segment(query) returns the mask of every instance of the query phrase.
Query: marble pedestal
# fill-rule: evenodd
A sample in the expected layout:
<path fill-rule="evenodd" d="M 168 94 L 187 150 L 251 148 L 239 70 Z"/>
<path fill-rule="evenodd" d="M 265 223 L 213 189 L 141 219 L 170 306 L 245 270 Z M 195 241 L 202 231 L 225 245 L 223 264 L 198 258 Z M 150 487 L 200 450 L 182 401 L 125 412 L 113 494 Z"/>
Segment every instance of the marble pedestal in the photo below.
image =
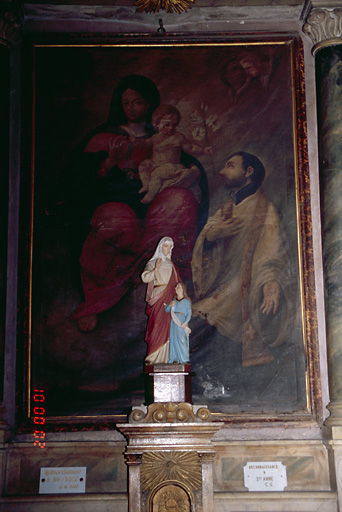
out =
<path fill-rule="evenodd" d="M 134 406 L 128 418 L 128 423 L 117 424 L 117 428 L 128 439 L 125 456 L 129 471 L 129 512 L 155 512 L 161 510 L 181 510 L 185 512 L 213 512 L 213 464 L 215 456 L 215 450 L 211 442 L 213 435 L 222 427 L 224 423 L 212 422 L 209 407 L 192 405 L 191 388 L 191 364 L 161 364 L 159 365 L 145 365 L 145 372 L 147 383 L 146 405 Z"/>
<path fill-rule="evenodd" d="M 129 468 L 129 512 L 153 512 L 159 510 L 178 510 L 202 512 L 213 512 L 213 464 L 216 453 L 211 441 L 214 435 L 224 424 L 211 421 L 211 414 L 207 406 L 194 406 L 188 403 L 159 402 L 148 406 L 134 407 L 129 417 L 128 423 L 116 425 L 127 440 L 126 461 Z"/>
<path fill-rule="evenodd" d="M 146 385 L 146 404 L 164 402 L 192 402 L 191 387 L 191 364 L 169 364 L 149 365 L 145 365 Z"/>

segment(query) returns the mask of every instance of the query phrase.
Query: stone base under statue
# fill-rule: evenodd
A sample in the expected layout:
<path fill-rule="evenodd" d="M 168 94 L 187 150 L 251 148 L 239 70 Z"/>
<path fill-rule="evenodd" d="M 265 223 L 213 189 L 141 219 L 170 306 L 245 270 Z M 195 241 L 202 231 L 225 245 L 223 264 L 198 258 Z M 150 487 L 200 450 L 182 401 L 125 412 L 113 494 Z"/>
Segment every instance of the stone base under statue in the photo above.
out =
<path fill-rule="evenodd" d="M 156 510 L 181 510 L 187 512 L 194 510 L 201 512 L 214 512 L 213 493 L 213 463 L 216 455 L 215 448 L 211 440 L 224 424 L 211 421 L 211 413 L 207 406 L 195 406 L 188 403 L 170 403 L 155 403 L 148 406 L 134 407 L 128 418 L 128 423 L 117 425 L 117 429 L 127 438 L 126 461 L 129 468 L 129 512 L 150 512 Z"/>
<path fill-rule="evenodd" d="M 192 403 L 191 382 L 191 364 L 158 364 L 154 365 L 150 364 L 145 364 L 146 386 L 146 404 L 166 402 L 183 402 Z"/>
<path fill-rule="evenodd" d="M 193 405 L 191 390 L 191 364 L 145 364 L 146 388 L 145 405 L 134 406 L 128 418 L 128 423 L 117 424 L 117 429 L 127 438 L 126 461 L 129 468 L 129 512 L 152 512 L 156 510 L 180 510 L 187 512 L 194 510 L 201 512 L 214 512 L 213 495 L 213 464 L 216 454 L 212 439 L 224 423 L 213 422 L 210 411 L 206 405 Z"/>

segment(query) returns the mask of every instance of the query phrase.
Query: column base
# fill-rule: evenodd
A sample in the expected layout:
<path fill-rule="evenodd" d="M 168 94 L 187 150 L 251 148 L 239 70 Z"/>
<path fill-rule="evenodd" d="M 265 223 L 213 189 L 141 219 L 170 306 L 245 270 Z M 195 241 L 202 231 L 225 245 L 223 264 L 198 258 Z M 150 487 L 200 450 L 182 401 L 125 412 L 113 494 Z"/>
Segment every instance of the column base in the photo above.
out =
<path fill-rule="evenodd" d="M 0 443 L 4 443 L 8 442 L 11 436 L 11 429 L 7 422 L 4 418 L 6 410 L 3 406 L 0 406 Z"/>
<path fill-rule="evenodd" d="M 327 408 L 330 412 L 330 416 L 325 420 L 325 424 L 326 426 L 335 427 L 341 427 L 342 429 L 342 402 L 333 402 L 328 405 Z"/>

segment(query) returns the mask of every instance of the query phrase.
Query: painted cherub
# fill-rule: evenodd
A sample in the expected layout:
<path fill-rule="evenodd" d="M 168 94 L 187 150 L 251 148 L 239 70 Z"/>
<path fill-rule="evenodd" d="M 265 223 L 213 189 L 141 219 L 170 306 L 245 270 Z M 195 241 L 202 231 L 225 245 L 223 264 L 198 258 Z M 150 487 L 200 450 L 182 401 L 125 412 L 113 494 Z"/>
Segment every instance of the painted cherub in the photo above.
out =
<path fill-rule="evenodd" d="M 147 192 L 141 202 L 144 203 L 150 203 L 159 192 L 168 187 L 176 187 L 189 188 L 199 175 L 199 170 L 194 165 L 187 169 L 181 162 L 181 151 L 183 150 L 188 153 L 203 154 L 212 154 L 212 147 L 203 147 L 190 143 L 184 135 L 176 130 L 181 118 L 179 111 L 173 106 L 164 104 L 159 106 L 155 111 L 152 117 L 152 123 L 157 133 L 144 141 L 144 145 L 152 147 L 152 157 L 143 161 L 139 166 L 139 176 L 143 185 L 139 192 Z"/>

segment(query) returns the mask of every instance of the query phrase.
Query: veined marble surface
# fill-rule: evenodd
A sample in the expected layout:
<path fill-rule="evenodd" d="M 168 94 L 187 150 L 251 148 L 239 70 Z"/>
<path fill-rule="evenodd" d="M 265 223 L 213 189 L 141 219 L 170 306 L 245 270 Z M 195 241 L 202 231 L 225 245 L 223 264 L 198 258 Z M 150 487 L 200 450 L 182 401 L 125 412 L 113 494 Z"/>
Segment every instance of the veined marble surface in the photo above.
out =
<path fill-rule="evenodd" d="M 342 295 L 342 260 L 341 256 L 342 242 L 342 204 L 341 200 L 342 190 L 342 152 L 340 140 L 342 129 L 342 112 L 340 107 L 342 99 L 342 44 L 320 50 L 317 55 L 317 65 L 318 89 L 320 97 L 319 117 L 320 145 L 320 169 L 322 189 L 322 210 L 324 214 L 322 220 L 322 231 L 325 285 L 326 313 L 329 367 L 330 371 L 330 390 L 332 406 L 332 416 L 336 415 L 342 420 L 341 416 L 342 412 L 341 404 L 342 400 L 342 321 L 341 317 Z"/>

